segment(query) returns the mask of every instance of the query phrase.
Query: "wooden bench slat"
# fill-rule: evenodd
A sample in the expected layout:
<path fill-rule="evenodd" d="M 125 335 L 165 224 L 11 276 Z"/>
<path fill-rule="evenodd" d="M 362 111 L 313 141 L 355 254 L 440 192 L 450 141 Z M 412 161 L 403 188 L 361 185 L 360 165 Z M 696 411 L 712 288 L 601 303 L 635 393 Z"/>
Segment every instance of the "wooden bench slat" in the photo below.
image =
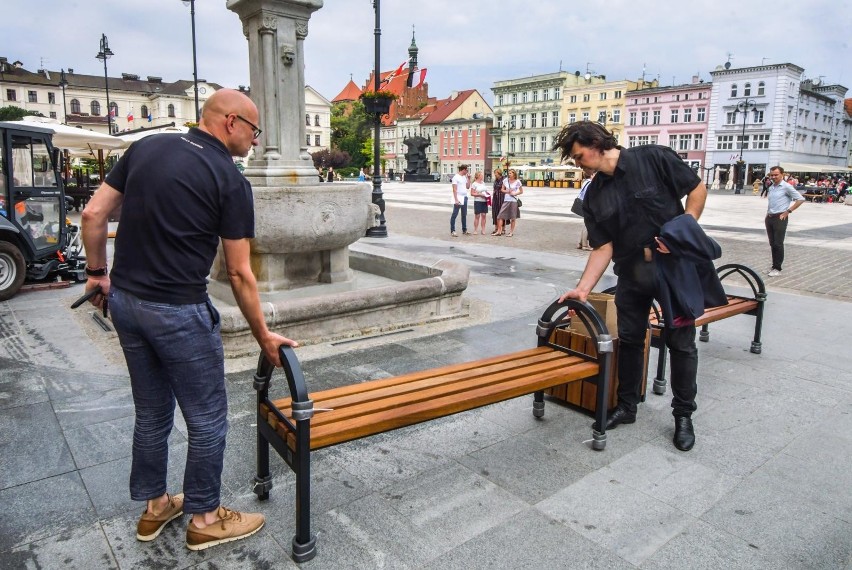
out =
<path fill-rule="evenodd" d="M 728 304 L 716 307 L 706 309 L 705 313 L 695 321 L 695 327 L 700 326 L 736 315 L 745 313 L 757 309 L 759 303 L 755 299 L 751 299 L 732 295 L 728 295 Z M 656 315 L 652 309 L 650 314 L 649 321 L 652 327 L 652 335 L 659 336 L 661 332 L 661 327 Z"/>
<path fill-rule="evenodd" d="M 501 370 L 493 366 L 466 375 L 459 373 L 436 377 L 398 387 L 390 387 L 384 390 L 367 392 L 359 397 L 348 397 L 345 403 L 339 399 L 327 400 L 319 396 L 311 395 L 316 408 L 332 408 L 332 410 L 319 413 L 312 418 L 312 430 L 321 426 L 405 404 L 462 393 L 476 388 L 507 383 L 525 376 L 558 372 L 581 363 L 584 359 L 561 353 L 561 357 L 547 362 L 533 363 L 522 366 L 511 366 Z M 291 410 L 278 408 L 285 416 L 290 417 Z"/>
<path fill-rule="evenodd" d="M 549 371 L 544 373 L 518 378 L 508 382 L 476 388 L 465 392 L 465 398 L 461 399 L 455 394 L 385 409 L 379 412 L 367 414 L 311 430 L 311 449 L 318 449 L 326 446 L 415 424 L 528 394 L 532 391 L 541 390 L 556 385 L 593 376 L 598 370 L 598 363 L 581 361 L 566 369 Z M 287 434 L 289 446 L 294 447 L 295 441 L 291 434 Z"/>

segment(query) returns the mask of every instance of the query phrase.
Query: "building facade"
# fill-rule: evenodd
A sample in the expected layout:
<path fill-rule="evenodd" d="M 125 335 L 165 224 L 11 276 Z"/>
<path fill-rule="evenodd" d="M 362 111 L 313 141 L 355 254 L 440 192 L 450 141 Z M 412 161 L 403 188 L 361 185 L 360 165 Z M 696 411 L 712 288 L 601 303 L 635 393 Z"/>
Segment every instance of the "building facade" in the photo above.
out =
<path fill-rule="evenodd" d="M 481 170 L 487 175 L 492 169 L 490 130 L 493 124 L 493 117 L 491 108 L 477 90 L 466 90 L 452 93 L 449 98 L 437 101 L 434 108 L 420 123 L 421 131 L 432 138 L 432 151 L 437 152 L 438 163 L 436 171 L 444 178 L 452 177 L 460 163 L 469 165 L 471 174 Z"/>
<path fill-rule="evenodd" d="M 710 100 L 711 84 L 700 82 L 697 75 L 690 84 L 662 87 L 650 87 L 626 92 L 624 109 L 625 117 L 623 131 L 622 146 L 633 147 L 648 144 L 657 144 L 666 145 L 675 150 L 684 161 L 709 182 L 709 174 L 713 167 L 705 167 L 705 160 Z"/>

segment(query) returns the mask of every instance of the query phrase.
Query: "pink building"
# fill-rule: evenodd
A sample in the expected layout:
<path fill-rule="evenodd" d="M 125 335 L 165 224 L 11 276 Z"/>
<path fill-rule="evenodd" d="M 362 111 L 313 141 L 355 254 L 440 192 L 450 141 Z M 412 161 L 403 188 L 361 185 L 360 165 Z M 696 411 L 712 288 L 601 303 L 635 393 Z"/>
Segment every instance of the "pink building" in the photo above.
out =
<path fill-rule="evenodd" d="M 711 85 L 703 82 L 694 77 L 692 83 L 684 85 L 641 89 L 627 92 L 625 96 L 625 108 L 626 120 L 622 144 L 631 147 L 647 144 L 658 144 L 670 147 L 704 179 L 709 171 L 705 165 Z"/>

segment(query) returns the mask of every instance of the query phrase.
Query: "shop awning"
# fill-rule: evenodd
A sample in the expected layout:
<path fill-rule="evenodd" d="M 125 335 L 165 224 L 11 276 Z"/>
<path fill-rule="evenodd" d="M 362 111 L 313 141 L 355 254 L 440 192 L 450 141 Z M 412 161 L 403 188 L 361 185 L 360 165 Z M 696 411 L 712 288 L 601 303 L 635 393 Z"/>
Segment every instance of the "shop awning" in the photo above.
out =
<path fill-rule="evenodd" d="M 789 162 L 781 162 L 780 166 L 788 172 L 805 173 L 824 173 L 847 172 L 852 172 L 852 168 L 832 165 Z"/>

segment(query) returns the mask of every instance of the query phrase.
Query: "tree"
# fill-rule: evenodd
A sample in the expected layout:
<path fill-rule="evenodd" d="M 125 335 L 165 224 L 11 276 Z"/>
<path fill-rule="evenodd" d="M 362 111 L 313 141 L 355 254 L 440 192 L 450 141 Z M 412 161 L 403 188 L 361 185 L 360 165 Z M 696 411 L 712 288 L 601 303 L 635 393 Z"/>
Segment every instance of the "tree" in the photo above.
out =
<path fill-rule="evenodd" d="M 359 168 L 365 166 L 366 157 L 362 154 L 361 149 L 365 141 L 369 139 L 373 118 L 365 112 L 363 105 L 359 100 L 351 103 L 345 102 L 337 103 L 332 107 L 331 128 L 331 147 L 348 153 L 351 158 L 351 166 Z"/>
<path fill-rule="evenodd" d="M 338 169 L 348 166 L 351 161 L 351 157 L 347 152 L 336 149 L 324 149 L 311 154 L 314 166 L 318 169 L 331 167 Z"/>
<path fill-rule="evenodd" d="M 16 121 L 21 119 L 26 116 L 38 116 L 43 117 L 44 115 L 36 111 L 28 111 L 16 106 L 8 106 L 0 108 L 0 121 Z"/>

